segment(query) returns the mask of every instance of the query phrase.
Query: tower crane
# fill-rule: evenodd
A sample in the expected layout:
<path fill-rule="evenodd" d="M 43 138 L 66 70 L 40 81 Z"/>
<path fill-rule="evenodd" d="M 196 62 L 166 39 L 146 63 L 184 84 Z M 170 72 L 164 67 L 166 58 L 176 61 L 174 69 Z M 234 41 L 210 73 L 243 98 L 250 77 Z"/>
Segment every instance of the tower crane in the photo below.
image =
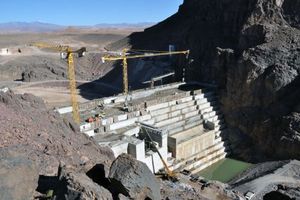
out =
<path fill-rule="evenodd" d="M 127 60 L 129 59 L 140 58 L 153 57 L 169 55 L 183 54 L 187 56 L 188 57 L 190 51 L 189 50 L 181 51 L 161 51 L 141 50 L 136 50 L 144 53 L 140 55 L 131 55 L 129 52 L 129 49 L 125 49 L 127 48 L 123 49 L 120 55 L 113 53 L 115 54 L 112 54 L 106 55 L 102 57 L 102 61 L 103 63 L 106 61 L 113 61 L 122 60 L 123 66 L 123 92 L 126 96 L 128 93 L 128 65 Z M 134 51 L 135 50 L 130 50 L 130 51 Z"/>
<path fill-rule="evenodd" d="M 30 44 L 30 46 L 34 46 L 39 48 L 43 48 L 50 49 L 61 53 L 61 58 L 66 59 L 67 59 L 68 63 L 68 75 L 70 90 L 71 97 L 72 111 L 73 118 L 76 123 L 80 123 L 79 107 L 77 98 L 76 83 L 75 73 L 74 60 L 73 54 L 77 54 L 79 58 L 80 57 L 84 56 L 86 49 L 87 48 L 83 47 L 75 51 L 73 51 L 71 47 L 66 45 L 54 45 L 42 42 L 38 42 L 40 43 L 34 43 Z"/>

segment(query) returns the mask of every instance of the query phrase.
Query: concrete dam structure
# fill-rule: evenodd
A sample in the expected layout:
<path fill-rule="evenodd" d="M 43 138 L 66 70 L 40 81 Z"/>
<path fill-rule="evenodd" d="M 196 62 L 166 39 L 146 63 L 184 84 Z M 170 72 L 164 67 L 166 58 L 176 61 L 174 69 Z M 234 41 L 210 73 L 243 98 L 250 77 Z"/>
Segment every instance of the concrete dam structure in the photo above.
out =
<path fill-rule="evenodd" d="M 80 130 L 89 136 L 94 138 L 99 145 L 110 147 L 114 153 L 116 157 L 123 153 L 130 154 L 137 159 L 147 164 L 147 165 L 152 172 L 157 172 L 164 167 L 158 153 L 151 148 L 149 139 L 147 135 L 154 141 L 161 155 L 171 169 L 178 171 L 185 169 L 195 173 L 224 158 L 229 152 L 229 145 L 226 139 L 226 127 L 215 90 L 211 88 L 192 89 L 184 88 L 184 82 L 156 87 L 151 89 L 133 91 L 127 96 L 121 95 L 94 100 L 80 105 L 81 117 L 85 119 L 96 116 L 95 120 L 81 123 Z M 71 108 L 62 108 L 58 110 L 61 114 L 65 114 L 71 111 Z"/>

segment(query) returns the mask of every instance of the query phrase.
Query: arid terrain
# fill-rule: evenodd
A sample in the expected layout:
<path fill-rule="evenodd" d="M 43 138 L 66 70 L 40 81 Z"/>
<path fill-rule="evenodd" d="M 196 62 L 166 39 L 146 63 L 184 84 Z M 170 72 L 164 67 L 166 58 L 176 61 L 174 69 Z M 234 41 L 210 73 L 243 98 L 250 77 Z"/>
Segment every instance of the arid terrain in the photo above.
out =
<path fill-rule="evenodd" d="M 43 98 L 49 107 L 57 106 L 68 105 L 70 100 L 67 78 L 67 61 L 60 59 L 59 52 L 34 47 L 29 45 L 36 42 L 45 42 L 52 45 L 69 45 L 75 49 L 83 47 L 87 48 L 86 56 L 79 59 L 75 58 L 76 78 L 79 84 L 86 83 L 91 80 L 95 80 L 105 75 L 112 67 L 112 63 L 102 63 L 101 58 L 105 46 L 110 43 L 118 40 L 126 36 L 131 30 L 123 30 L 110 30 L 96 31 L 90 31 L 90 33 L 86 31 L 81 32 L 51 33 L 29 33 L 7 34 L 2 34 L 0 38 L 0 47 L 9 49 L 13 55 L 0 55 L 0 86 L 3 87 L 7 86 L 14 89 L 15 93 L 32 93 Z M 79 97 L 79 101 L 82 102 L 94 96 L 99 97 L 102 95 L 92 90 L 84 91 L 87 97 Z M 20 49 L 21 53 L 16 50 Z"/>
<path fill-rule="evenodd" d="M 299 102 L 300 94 L 300 2 L 296 0 L 184 0 L 177 13 L 165 20 L 147 29 L 135 28 L 123 28 L 84 29 L 72 27 L 54 32 L 27 33 L 0 33 L 0 184 L 0 193 L 5 200 L 22 199 L 152 199 L 243 199 L 246 192 L 250 191 L 255 192 L 255 199 L 300 199 L 300 193 L 300 106 Z M 167 50 L 170 43 L 180 50 L 190 49 L 190 61 L 180 57 L 173 60 L 169 58 L 156 59 L 152 58 L 128 60 L 129 94 L 132 90 L 150 86 L 143 83 L 168 72 L 176 72 L 175 81 L 182 80 L 183 70 L 186 82 L 213 85 L 220 101 L 218 105 L 224 114 L 224 121 L 228 127 L 226 142 L 230 143 L 231 156 L 242 161 L 251 162 L 252 166 L 226 184 L 216 181 L 194 182 L 187 176 L 180 173 L 180 183 L 155 177 L 143 162 L 138 161 L 125 154 L 115 158 L 111 149 L 97 145 L 95 140 L 81 133 L 74 121 L 53 111 L 54 108 L 70 105 L 70 95 L 66 60 L 60 58 L 60 54 L 52 50 L 31 46 L 34 42 L 68 45 L 74 49 L 85 47 L 87 51 L 85 57 L 74 58 L 79 104 L 98 98 L 122 93 L 122 66 L 120 61 L 102 63 L 101 57 L 108 52 L 119 53 L 123 48 L 153 50 Z"/>
<path fill-rule="evenodd" d="M 70 104 L 68 95 L 69 93 L 67 78 L 67 61 L 60 58 L 59 52 L 47 49 L 41 49 L 30 45 L 37 42 L 43 42 L 52 45 L 68 45 L 75 50 L 85 46 L 87 51 L 84 57 L 79 58 L 75 58 L 76 81 L 78 86 L 79 102 L 84 102 L 88 100 L 100 97 L 117 94 L 122 92 L 122 70 L 120 62 L 109 62 L 103 63 L 101 58 L 107 50 L 114 49 L 110 44 L 120 41 L 133 31 L 139 31 L 139 28 L 109 29 L 97 30 L 67 30 L 62 33 L 34 33 L 2 34 L 0 38 L 0 49 L 11 51 L 11 55 L 0 55 L 0 87 L 7 86 L 12 89 L 17 93 L 32 93 L 43 98 L 48 107 L 62 106 Z M 130 89 L 138 88 L 142 86 L 142 82 L 150 80 L 151 78 L 165 73 L 171 71 L 169 61 L 138 60 L 129 61 L 129 79 Z M 120 52 L 125 46 L 116 50 Z"/>

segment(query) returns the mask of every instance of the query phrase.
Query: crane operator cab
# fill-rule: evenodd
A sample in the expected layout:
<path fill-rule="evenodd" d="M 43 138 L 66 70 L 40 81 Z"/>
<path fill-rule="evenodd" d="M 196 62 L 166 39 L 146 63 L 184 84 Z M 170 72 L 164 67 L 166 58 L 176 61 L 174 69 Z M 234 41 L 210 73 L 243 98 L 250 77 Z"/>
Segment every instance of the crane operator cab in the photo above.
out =
<path fill-rule="evenodd" d="M 78 56 L 76 57 L 81 57 L 85 56 L 86 50 L 87 52 L 86 47 L 83 47 L 79 49 L 78 50 L 69 52 L 67 51 L 60 52 L 60 55 L 61 59 L 68 59 L 70 53 L 72 53 L 76 55 Z"/>

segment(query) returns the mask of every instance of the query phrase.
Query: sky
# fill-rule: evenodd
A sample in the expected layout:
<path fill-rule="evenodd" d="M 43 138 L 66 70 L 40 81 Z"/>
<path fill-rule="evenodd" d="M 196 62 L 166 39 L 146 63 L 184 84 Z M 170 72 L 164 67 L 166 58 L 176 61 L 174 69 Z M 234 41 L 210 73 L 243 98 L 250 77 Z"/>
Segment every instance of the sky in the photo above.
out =
<path fill-rule="evenodd" d="M 151 22 L 159 22 L 177 12 L 179 5 L 182 4 L 183 0 L 2 0 L 0 10 L 0 23 L 13 22 L 32 22 L 36 21 L 64 25 L 93 25 L 103 23 L 128 23 Z"/>

